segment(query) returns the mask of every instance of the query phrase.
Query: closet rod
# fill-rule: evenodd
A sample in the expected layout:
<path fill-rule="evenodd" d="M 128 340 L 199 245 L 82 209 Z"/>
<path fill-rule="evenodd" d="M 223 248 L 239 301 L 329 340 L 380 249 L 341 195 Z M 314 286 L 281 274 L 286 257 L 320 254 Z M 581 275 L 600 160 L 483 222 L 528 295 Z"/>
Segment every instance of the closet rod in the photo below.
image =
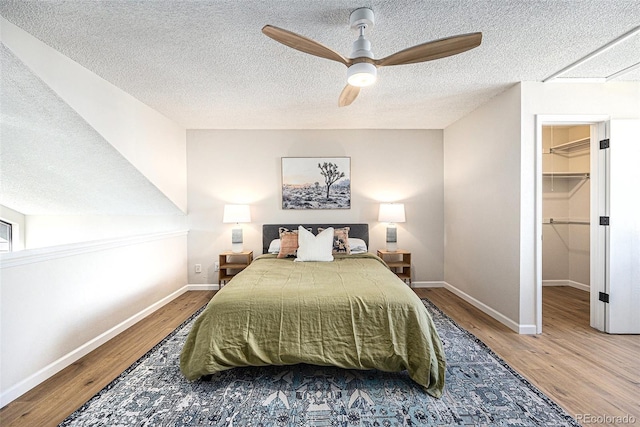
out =
<path fill-rule="evenodd" d="M 550 217 L 548 222 L 543 222 L 543 224 L 559 224 L 566 225 L 564 224 L 577 225 L 588 225 L 591 223 L 588 221 L 568 220 L 558 220 Z"/>
<path fill-rule="evenodd" d="M 589 179 L 591 175 L 587 172 L 545 172 L 544 171 L 543 176 L 547 177 L 560 178 L 578 178 Z"/>

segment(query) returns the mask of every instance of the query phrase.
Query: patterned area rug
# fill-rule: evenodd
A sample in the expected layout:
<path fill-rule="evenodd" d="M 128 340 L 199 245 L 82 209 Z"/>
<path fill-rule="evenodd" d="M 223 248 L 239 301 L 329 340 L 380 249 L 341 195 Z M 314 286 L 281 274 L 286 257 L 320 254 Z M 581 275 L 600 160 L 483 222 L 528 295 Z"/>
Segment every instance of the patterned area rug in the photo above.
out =
<path fill-rule="evenodd" d="M 480 341 L 457 324 L 428 301 L 422 300 L 432 316 L 443 342 L 447 358 L 445 394 L 439 400 L 426 395 L 406 374 L 351 370 L 305 365 L 234 369 L 215 375 L 208 381 L 187 382 L 179 371 L 179 353 L 197 313 L 72 415 L 62 422 L 61 426 L 358 426 L 452 426 L 456 425 L 507 426 L 580 426 L 577 422 L 550 399 L 517 373 Z"/>

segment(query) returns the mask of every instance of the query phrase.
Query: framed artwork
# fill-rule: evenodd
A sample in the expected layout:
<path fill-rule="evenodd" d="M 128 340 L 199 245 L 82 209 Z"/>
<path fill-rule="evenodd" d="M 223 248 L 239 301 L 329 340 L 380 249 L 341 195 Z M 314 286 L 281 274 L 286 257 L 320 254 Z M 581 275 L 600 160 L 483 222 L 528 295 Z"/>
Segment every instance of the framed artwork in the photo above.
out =
<path fill-rule="evenodd" d="M 282 157 L 282 209 L 302 210 L 307 209 L 350 209 L 351 201 L 350 168 L 350 157 Z"/>

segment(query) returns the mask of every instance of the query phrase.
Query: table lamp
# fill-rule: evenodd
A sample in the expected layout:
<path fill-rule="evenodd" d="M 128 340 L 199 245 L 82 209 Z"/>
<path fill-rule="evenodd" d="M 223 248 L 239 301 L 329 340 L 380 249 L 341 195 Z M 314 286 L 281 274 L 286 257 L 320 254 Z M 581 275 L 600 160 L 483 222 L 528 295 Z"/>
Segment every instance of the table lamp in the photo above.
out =
<path fill-rule="evenodd" d="M 395 224 L 398 223 L 405 222 L 405 212 L 403 203 L 382 203 L 380 204 L 378 221 L 388 223 L 386 231 L 386 250 L 393 252 L 397 251 L 397 229 Z"/>
<path fill-rule="evenodd" d="M 236 225 L 232 230 L 232 252 L 239 253 L 243 251 L 243 232 L 240 223 L 247 223 L 251 221 L 249 205 L 227 204 L 224 207 L 223 223 L 235 223 Z"/>

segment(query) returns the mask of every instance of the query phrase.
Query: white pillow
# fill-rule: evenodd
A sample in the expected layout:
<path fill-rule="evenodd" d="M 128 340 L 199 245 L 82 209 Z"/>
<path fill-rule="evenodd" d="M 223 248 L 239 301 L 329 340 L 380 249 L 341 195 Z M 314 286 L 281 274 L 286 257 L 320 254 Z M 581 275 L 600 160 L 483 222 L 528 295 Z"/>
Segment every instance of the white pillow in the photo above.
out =
<path fill-rule="evenodd" d="M 270 244 L 267 252 L 271 254 L 278 254 L 280 251 L 280 240 L 279 238 L 277 239 L 272 240 Z"/>
<path fill-rule="evenodd" d="M 349 238 L 349 245 L 351 254 L 357 254 L 366 253 L 368 249 L 364 240 L 357 238 Z"/>
<path fill-rule="evenodd" d="M 299 226 L 298 233 L 298 241 L 299 245 L 295 261 L 316 261 L 329 262 L 334 260 L 332 253 L 333 247 L 334 228 L 327 228 L 316 236 L 301 226 Z"/>

